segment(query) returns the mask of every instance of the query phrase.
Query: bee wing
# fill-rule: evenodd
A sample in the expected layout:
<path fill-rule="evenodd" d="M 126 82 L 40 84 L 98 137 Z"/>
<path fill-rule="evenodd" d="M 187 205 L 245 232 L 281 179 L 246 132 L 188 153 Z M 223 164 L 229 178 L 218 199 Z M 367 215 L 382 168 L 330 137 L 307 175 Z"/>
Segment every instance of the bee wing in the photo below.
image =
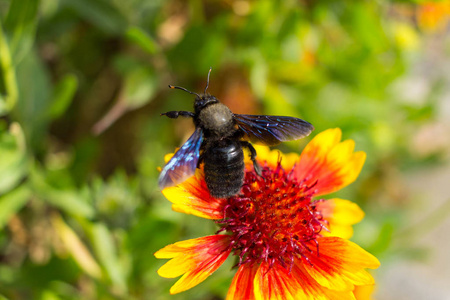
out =
<path fill-rule="evenodd" d="M 174 155 L 163 169 L 159 177 L 159 186 L 161 190 L 167 187 L 173 186 L 182 182 L 194 174 L 198 163 L 200 153 L 200 149 L 203 139 L 202 129 L 196 128 L 195 132 L 190 137 Z"/>
<path fill-rule="evenodd" d="M 235 119 L 239 127 L 248 137 L 252 143 L 261 144 L 270 146 L 278 144 L 285 141 L 300 139 L 309 135 L 314 128 L 312 124 L 299 118 L 283 116 L 255 115 L 250 115 L 234 114 Z"/>

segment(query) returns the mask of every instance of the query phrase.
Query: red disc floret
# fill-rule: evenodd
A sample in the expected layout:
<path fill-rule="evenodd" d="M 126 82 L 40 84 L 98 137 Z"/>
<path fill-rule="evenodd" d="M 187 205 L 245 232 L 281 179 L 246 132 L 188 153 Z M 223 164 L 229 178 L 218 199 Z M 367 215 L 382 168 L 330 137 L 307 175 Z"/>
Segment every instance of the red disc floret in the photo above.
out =
<path fill-rule="evenodd" d="M 221 227 L 220 232 L 224 232 L 230 235 L 231 241 L 230 245 L 234 254 L 239 256 L 239 265 L 266 262 L 271 266 L 277 262 L 291 270 L 296 258 L 303 257 L 308 261 L 308 254 L 312 251 L 311 247 L 319 247 L 316 241 L 325 225 L 321 214 L 317 210 L 312 199 L 315 184 L 307 185 L 292 178 L 292 172 L 286 172 L 279 162 L 277 168 L 271 168 L 266 166 L 262 168 L 262 176 L 258 176 L 254 171 L 246 171 L 244 183 L 241 193 L 227 199 L 227 204 L 224 208 L 224 219 L 217 222 Z"/>

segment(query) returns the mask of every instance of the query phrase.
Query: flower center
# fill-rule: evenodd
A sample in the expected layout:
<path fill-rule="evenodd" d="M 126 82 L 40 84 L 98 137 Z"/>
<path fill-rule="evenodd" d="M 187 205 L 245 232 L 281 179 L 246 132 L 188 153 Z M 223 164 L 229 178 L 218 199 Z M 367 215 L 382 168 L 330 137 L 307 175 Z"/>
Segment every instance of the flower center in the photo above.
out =
<path fill-rule="evenodd" d="M 230 234 L 232 247 L 235 255 L 239 255 L 239 265 L 246 263 L 255 263 L 268 262 L 271 267 L 277 261 L 285 267 L 292 267 L 295 258 L 301 256 L 307 259 L 307 254 L 312 251 L 311 247 L 319 247 L 316 240 L 324 226 L 324 222 L 321 213 L 317 211 L 312 199 L 315 184 L 308 186 L 292 177 L 292 172 L 287 173 L 278 162 L 277 168 L 262 167 L 262 177 L 257 176 L 254 171 L 246 171 L 243 188 L 240 194 L 227 199 L 227 204 L 224 208 L 224 219 L 218 222 L 221 227 L 220 232 L 224 231 Z"/>

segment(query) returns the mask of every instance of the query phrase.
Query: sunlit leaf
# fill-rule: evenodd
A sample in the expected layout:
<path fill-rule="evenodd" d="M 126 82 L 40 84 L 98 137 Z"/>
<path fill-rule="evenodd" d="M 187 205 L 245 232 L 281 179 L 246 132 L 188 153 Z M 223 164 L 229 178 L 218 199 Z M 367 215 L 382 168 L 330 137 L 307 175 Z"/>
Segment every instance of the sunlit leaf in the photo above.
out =
<path fill-rule="evenodd" d="M 73 258 L 84 272 L 95 278 L 101 279 L 102 275 L 102 271 L 100 267 L 96 261 L 93 257 L 88 249 L 81 240 L 73 229 L 69 227 L 59 215 L 53 215 L 51 220 L 57 233 L 59 237 L 62 241 L 65 247 L 66 251 L 70 253 Z"/>
<path fill-rule="evenodd" d="M 46 291 L 42 292 L 40 300 L 60 300 L 61 298 L 55 293 L 50 290 L 44 290 Z"/>

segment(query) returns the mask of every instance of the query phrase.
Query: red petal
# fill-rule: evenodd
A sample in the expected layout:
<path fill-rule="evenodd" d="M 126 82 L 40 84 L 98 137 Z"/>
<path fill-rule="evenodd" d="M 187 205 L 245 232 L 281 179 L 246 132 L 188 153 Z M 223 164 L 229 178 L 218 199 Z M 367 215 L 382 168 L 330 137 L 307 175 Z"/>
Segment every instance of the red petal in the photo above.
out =
<path fill-rule="evenodd" d="M 317 253 L 314 245 L 310 246 L 314 253 L 308 256 L 309 261 L 303 258 L 304 266 L 309 275 L 317 281 L 321 285 L 329 289 L 343 291 L 353 290 L 355 285 L 370 285 L 374 283 L 372 276 L 368 272 L 363 269 L 368 268 L 378 268 L 379 262 L 374 256 L 367 252 L 357 245 L 347 240 L 336 237 L 322 237 L 317 240 L 319 247 L 319 253 Z"/>
<path fill-rule="evenodd" d="M 301 262 L 298 260 L 290 271 L 281 266 L 276 264 L 271 267 L 266 263 L 261 264 L 255 278 L 255 300 L 265 299 L 270 300 L 275 299 L 284 300 L 286 299 L 295 300 L 299 299 L 304 300 L 328 300 L 333 299 L 350 300 L 354 300 L 353 292 L 349 291 L 342 292 L 340 291 L 333 291 L 319 285 L 304 269 Z"/>
<path fill-rule="evenodd" d="M 235 275 L 232 282 L 227 295 L 226 300 L 254 300 L 254 281 L 256 272 L 258 268 L 257 265 L 250 266 L 246 264 L 240 266 Z"/>
<path fill-rule="evenodd" d="M 294 167 L 296 178 L 304 184 L 309 185 L 315 184 L 316 196 L 330 193 L 338 190 L 346 186 L 355 180 L 359 174 L 364 163 L 366 156 L 364 152 L 353 152 L 354 146 L 354 142 L 351 140 L 340 142 L 341 136 L 341 130 L 338 128 L 327 130 L 319 134 L 306 146 L 301 155 L 299 163 Z"/>
<path fill-rule="evenodd" d="M 157 271 L 159 275 L 166 278 L 173 278 L 184 274 L 172 287 L 170 291 L 173 294 L 189 289 L 203 281 L 215 271 L 223 263 L 230 253 L 229 244 L 229 237 L 225 235 L 214 235 L 205 237 L 178 242 L 167 246 L 155 253 L 155 257 L 160 258 L 172 258 Z"/>
<path fill-rule="evenodd" d="M 203 171 L 197 169 L 195 175 L 191 177 L 182 183 L 175 186 L 164 189 L 162 192 L 167 199 L 173 203 L 173 209 L 176 211 L 195 215 L 203 218 L 212 219 L 223 219 L 223 207 L 225 204 L 225 199 L 219 199 L 211 196 L 206 186 Z"/>

